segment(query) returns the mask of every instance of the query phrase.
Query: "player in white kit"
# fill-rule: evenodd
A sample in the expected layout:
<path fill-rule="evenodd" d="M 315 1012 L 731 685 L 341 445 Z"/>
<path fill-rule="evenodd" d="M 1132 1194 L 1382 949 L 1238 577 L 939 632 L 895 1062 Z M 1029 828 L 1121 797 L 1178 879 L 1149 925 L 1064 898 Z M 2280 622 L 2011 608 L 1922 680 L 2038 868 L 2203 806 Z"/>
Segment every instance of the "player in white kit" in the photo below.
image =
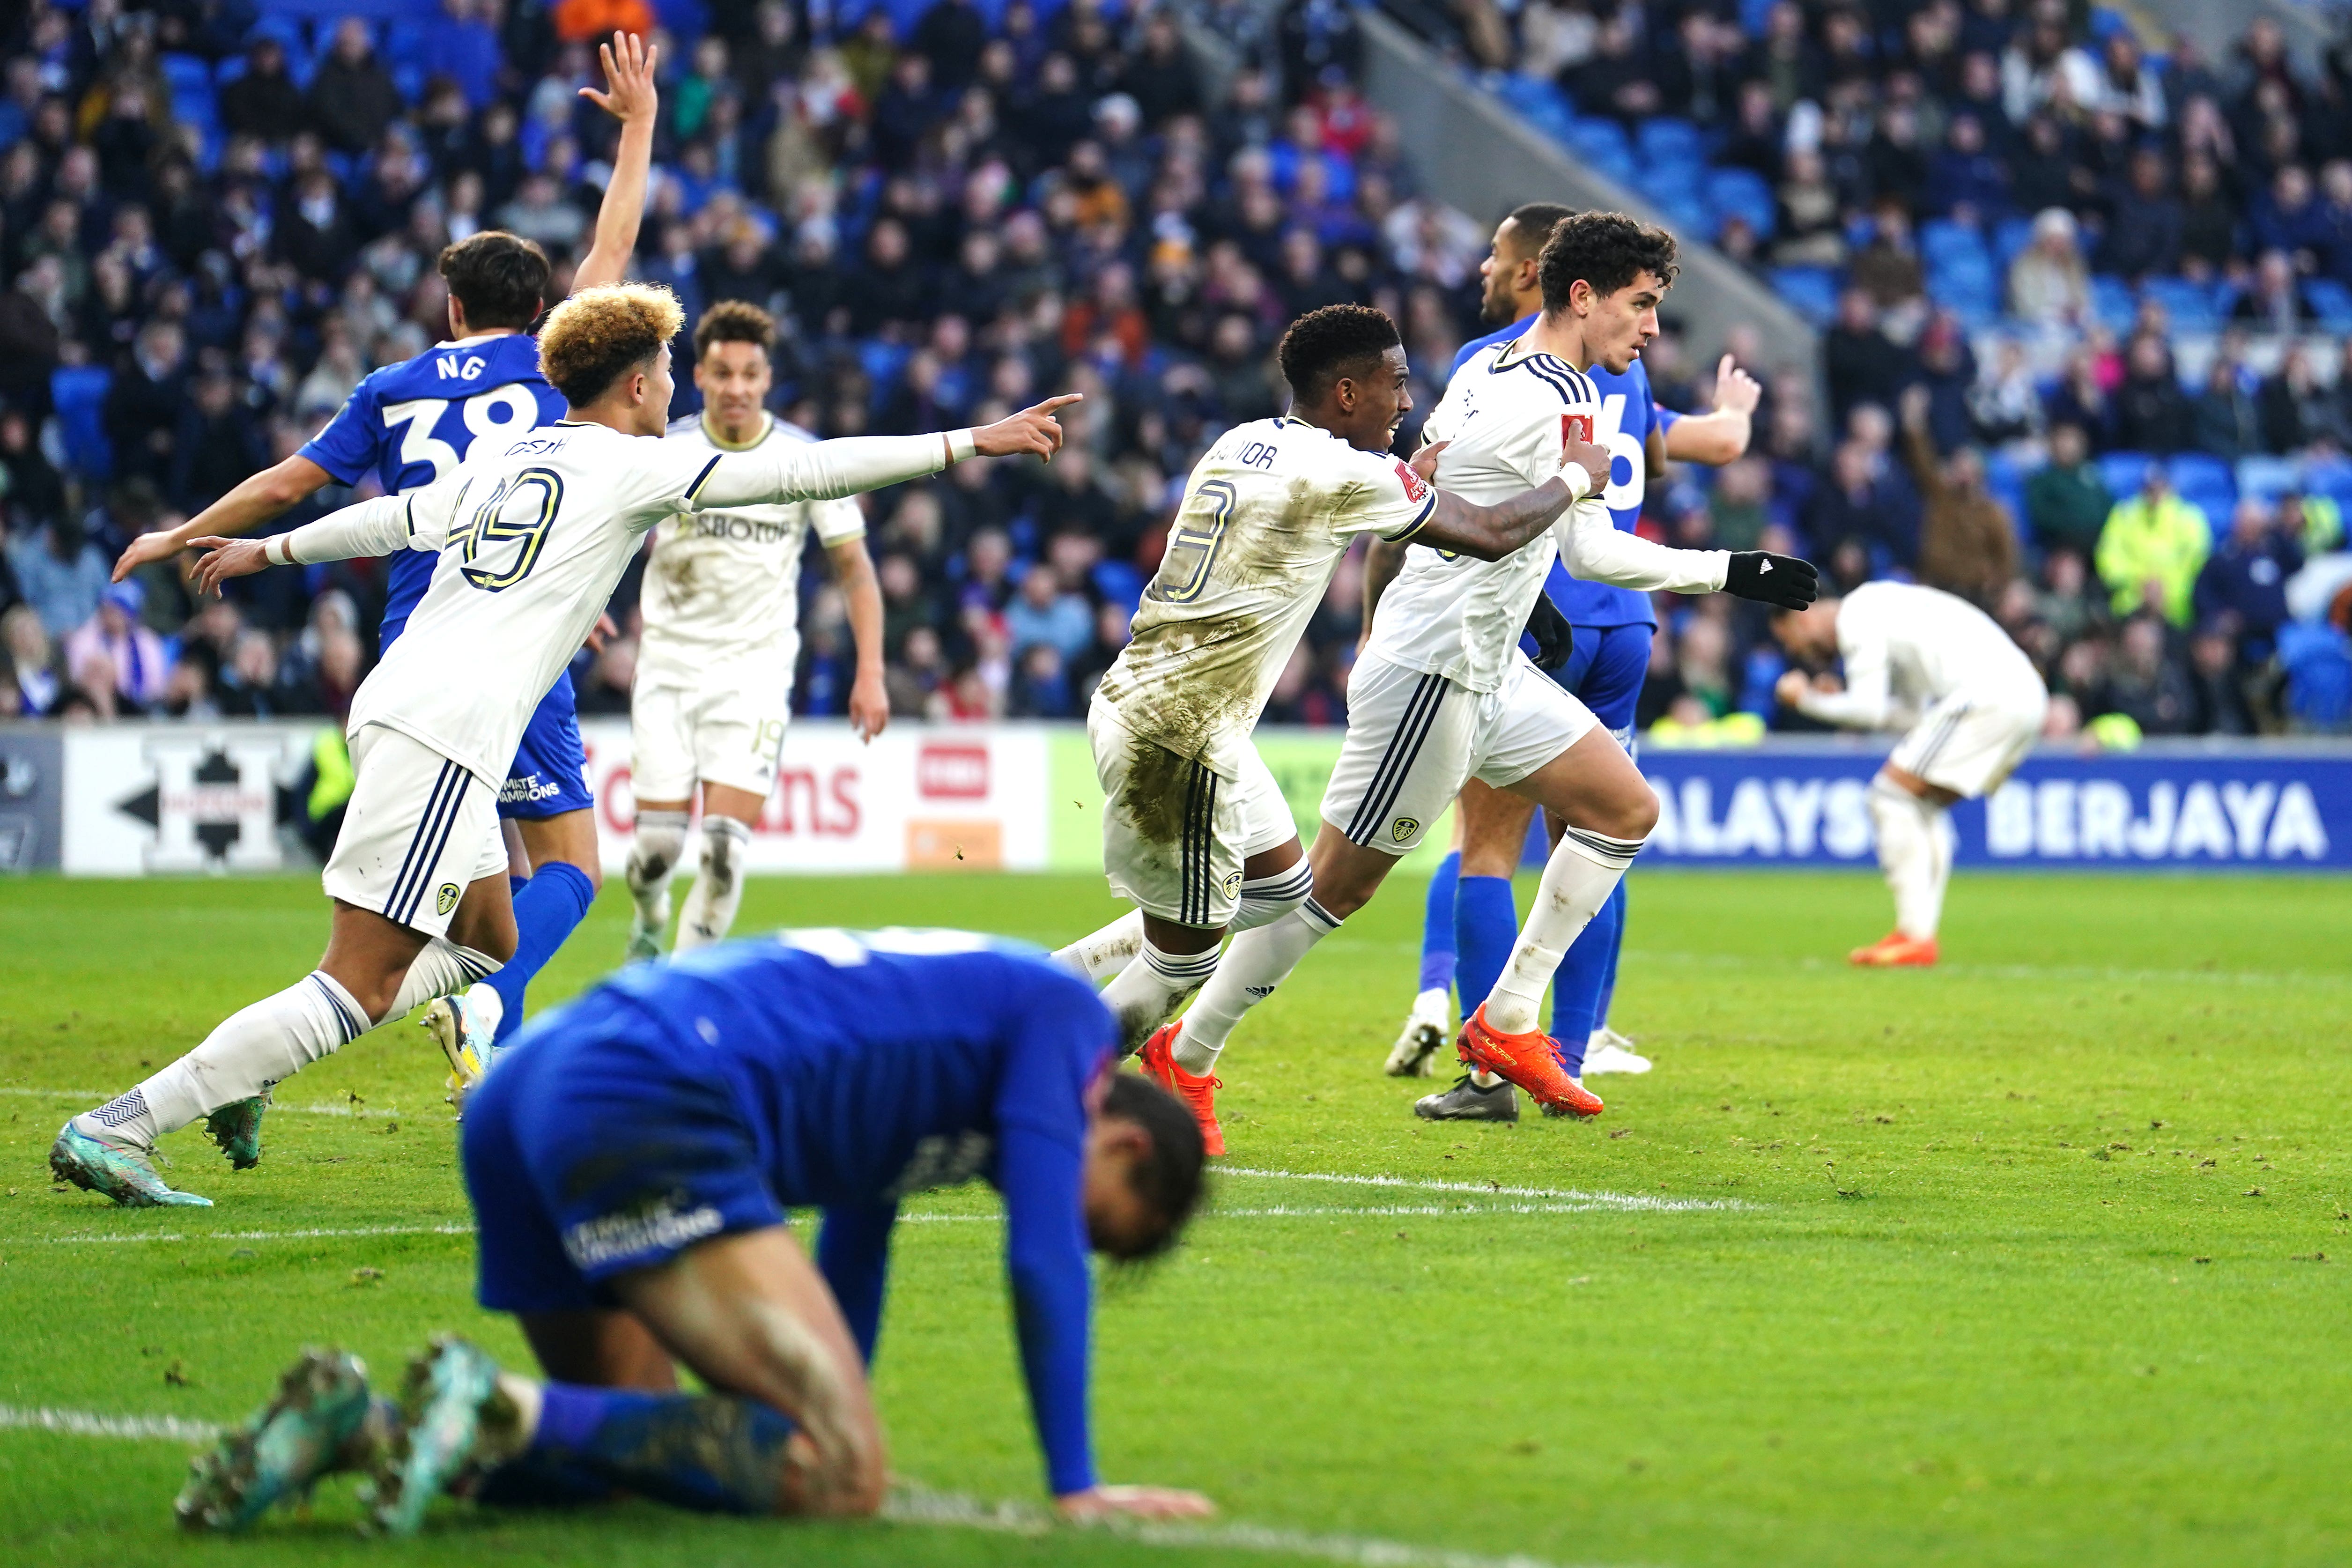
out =
<path fill-rule="evenodd" d="M 1908 728 L 1871 784 L 1868 801 L 1880 863 L 1895 900 L 1895 929 L 1885 938 L 1849 955 L 1858 966 L 1932 966 L 1952 852 L 1948 811 L 1955 800 L 1985 796 L 2009 777 L 2040 736 L 2049 697 L 2039 672 L 2001 626 L 1972 604 L 1946 592 L 1910 584 L 1873 581 L 1844 596 L 1774 617 L 1774 633 L 1793 658 L 1819 663 L 1842 660 L 1843 677 L 1788 670 L 1775 687 L 1780 702 L 1822 722 L 1869 729 Z"/>
<path fill-rule="evenodd" d="M 797 656 L 800 572 L 805 541 L 812 531 L 825 549 L 844 598 L 858 659 L 847 712 L 861 739 L 869 740 L 887 725 L 880 594 L 865 542 L 865 516 L 854 500 L 700 510 L 666 519 L 656 531 L 641 599 L 643 624 L 631 704 L 635 840 L 625 871 L 635 907 L 626 957 L 656 957 L 670 914 L 670 881 L 682 856 L 695 785 L 700 783 L 703 837 L 698 876 L 685 903 L 676 946 L 682 952 L 724 939 L 738 910 L 750 837 L 773 784 L 787 724 Z M 701 413 L 672 423 L 667 440 L 709 454 L 814 442 L 815 437 L 767 413 L 775 326 L 769 313 L 745 301 L 712 304 L 695 328 L 695 381 L 706 402 Z"/>
<path fill-rule="evenodd" d="M 1606 452 L 1588 443 L 1553 447 L 1522 483 L 1488 491 L 1480 505 L 1442 491 L 1387 449 L 1411 405 L 1405 356 L 1394 323 L 1376 310 L 1343 304 L 1307 313 L 1285 334 L 1278 357 L 1295 395 L 1290 416 L 1244 424 L 1222 437 L 1193 469 L 1162 560 L 1135 616 L 1132 640 L 1102 680 L 1090 707 L 1088 731 L 1105 797 L 1105 863 L 1113 889 L 1139 910 L 1056 955 L 1095 977 L 1117 971 L 1104 998 L 1120 1016 L 1130 1049 L 1213 971 L 1224 931 L 1256 929 L 1308 906 L 1309 877 L 1286 804 L 1249 736 L 1349 545 L 1360 535 L 1404 540 L 1482 560 L 1507 554 L 1542 533 L 1574 497 L 1606 482 Z M 1143 1067 L 1168 1083 L 1173 1069 L 1162 1053 L 1147 1052 Z M 1210 1152 L 1223 1152 L 1213 1114 L 1202 1114 Z"/>
<path fill-rule="evenodd" d="M 541 370 L 567 402 L 569 417 L 511 440 L 480 442 L 463 465 L 426 488 L 362 502 L 288 533 L 259 540 L 200 539 L 199 588 L 266 567 L 427 549 L 439 560 L 406 630 L 357 690 L 347 722 L 355 784 L 322 883 L 333 904 L 332 935 L 319 967 L 291 987 L 241 1010 L 180 1060 L 62 1128 L 49 1156 L 56 1175 L 128 1205 L 208 1204 L 164 1184 L 150 1163 L 155 1138 L 201 1119 L 238 1165 L 253 1163 L 259 1148 L 236 1146 L 209 1121 L 387 1020 L 494 972 L 514 950 L 516 932 L 494 803 L 524 724 L 599 616 L 646 531 L 680 510 L 840 497 L 933 473 L 966 456 L 1055 450 L 1057 398 L 982 431 L 773 446 L 744 454 L 699 453 L 678 444 L 632 438 L 663 433 L 672 388 L 667 345 L 683 316 L 666 289 L 623 284 L 576 292 L 551 313 L 539 340 Z"/>
<path fill-rule="evenodd" d="M 1612 890 L 1656 819 L 1656 799 L 1632 761 L 1578 700 L 1538 672 L 1515 645 L 1557 553 L 1572 574 L 1631 588 L 1730 593 L 1793 606 L 1811 602 L 1816 574 L 1809 563 L 1779 554 L 1671 550 L 1614 529 L 1598 486 L 1544 539 L 1490 562 L 1443 551 L 1415 552 L 1382 596 L 1349 686 L 1349 731 L 1325 795 L 1313 852 L 1313 896 L 1297 912 L 1239 937 L 1185 1017 L 1156 1033 L 1146 1052 L 1172 1059 L 1172 1085 L 1201 1110 L 1215 1058 L 1240 1016 L 1276 988 L 1308 950 L 1364 903 L 1471 777 L 1526 795 L 1567 825 L 1508 964 L 1486 1002 L 1465 1023 L 1457 1047 L 1465 1060 L 1525 1088 L 1547 1107 L 1591 1116 L 1602 1106 L 1567 1076 L 1535 1022 L 1538 1003 L 1568 945 Z M 1544 313 L 1522 338 L 1485 350 L 1457 372 L 1425 425 L 1440 487 L 1475 500 L 1518 489 L 1591 441 L 1600 402 L 1583 369 L 1599 362 L 1621 374 L 1657 331 L 1656 306 L 1676 272 L 1673 237 L 1620 214 L 1583 213 L 1559 222 L 1540 255 Z"/>

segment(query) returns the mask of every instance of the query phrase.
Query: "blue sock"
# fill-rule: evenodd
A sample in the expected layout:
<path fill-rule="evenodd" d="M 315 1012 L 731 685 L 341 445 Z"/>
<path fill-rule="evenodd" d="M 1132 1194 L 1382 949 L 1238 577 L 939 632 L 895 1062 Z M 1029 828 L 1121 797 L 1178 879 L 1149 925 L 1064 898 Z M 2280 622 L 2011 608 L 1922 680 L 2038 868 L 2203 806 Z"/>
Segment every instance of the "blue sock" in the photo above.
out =
<path fill-rule="evenodd" d="M 1595 1028 L 1607 1026 L 1610 1016 L 1627 923 L 1627 880 L 1621 879 L 1612 896 L 1616 915 L 1616 925 L 1608 957 L 1606 970 L 1594 1016 Z"/>
<path fill-rule="evenodd" d="M 1563 1067 L 1571 1077 L 1580 1077 L 1590 1036 L 1593 1031 L 1604 984 L 1611 973 L 1622 920 L 1622 880 L 1567 951 L 1553 978 L 1553 1035 Z"/>
<path fill-rule="evenodd" d="M 589 1488 L 618 1489 L 698 1511 L 766 1514 L 775 1511 L 782 1448 L 796 1426 L 786 1415 L 757 1402 L 729 1395 L 661 1394 L 551 1383 L 543 1385 L 541 1421 L 524 1457 L 493 1473 L 483 1492 L 484 1500 L 509 1502 L 587 1500 Z"/>
<path fill-rule="evenodd" d="M 533 877 L 514 885 L 513 904 L 519 936 L 516 952 L 488 982 L 500 997 L 505 1010 L 493 1041 L 501 1045 L 522 1025 L 527 984 L 551 958 L 586 915 L 595 894 L 587 874 L 568 862 L 551 861 L 539 868 Z"/>
<path fill-rule="evenodd" d="M 1458 879 L 1455 907 L 1455 931 L 1458 954 L 1456 982 L 1461 1009 L 1465 1017 L 1483 1003 L 1507 965 L 1517 937 L 1517 924 L 1511 880 L 1506 878 L 1467 876 Z"/>
<path fill-rule="evenodd" d="M 1455 902 L 1460 858 L 1459 850 L 1449 851 L 1432 878 L 1426 898 L 1419 992 L 1452 988 L 1456 969 Z"/>

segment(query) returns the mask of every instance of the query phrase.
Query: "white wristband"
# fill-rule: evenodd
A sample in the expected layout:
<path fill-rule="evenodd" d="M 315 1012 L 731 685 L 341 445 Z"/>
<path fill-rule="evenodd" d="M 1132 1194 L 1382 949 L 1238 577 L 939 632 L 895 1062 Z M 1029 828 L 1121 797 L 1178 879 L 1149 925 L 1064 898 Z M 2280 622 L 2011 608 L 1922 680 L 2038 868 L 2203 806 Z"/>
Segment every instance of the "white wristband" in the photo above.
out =
<path fill-rule="evenodd" d="M 268 564 L 282 565 L 294 563 L 291 546 L 291 531 L 272 536 L 265 542 L 265 560 Z"/>
<path fill-rule="evenodd" d="M 1559 472 L 1570 489 L 1572 501 L 1580 501 L 1587 498 L 1591 490 L 1591 475 L 1580 464 L 1565 462 Z"/>
<path fill-rule="evenodd" d="M 949 458 L 950 464 L 973 458 L 976 454 L 976 432 L 969 427 L 947 433 Z"/>

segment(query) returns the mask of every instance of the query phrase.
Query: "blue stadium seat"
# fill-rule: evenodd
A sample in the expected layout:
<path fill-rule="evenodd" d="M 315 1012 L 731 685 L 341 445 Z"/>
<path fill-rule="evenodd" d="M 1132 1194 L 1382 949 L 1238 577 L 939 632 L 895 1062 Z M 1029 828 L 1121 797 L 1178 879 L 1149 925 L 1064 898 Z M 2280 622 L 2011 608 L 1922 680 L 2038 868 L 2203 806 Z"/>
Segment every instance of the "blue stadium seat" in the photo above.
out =
<path fill-rule="evenodd" d="M 1818 328 L 1826 328 L 1834 321 L 1839 289 L 1837 273 L 1832 268 L 1814 266 L 1786 266 L 1772 268 L 1768 274 L 1770 286 L 1783 300 Z"/>
<path fill-rule="evenodd" d="M 1643 121 L 1638 130 L 1636 144 L 1643 163 L 1653 165 L 1673 162 L 1704 163 L 1706 152 L 1705 139 L 1697 127 L 1688 121 L 1669 117 L 1658 117 Z"/>
<path fill-rule="evenodd" d="M 2278 651 L 2288 676 L 2287 707 L 2291 717 L 2303 726 L 2319 729 L 2341 729 L 2352 723 L 2352 639 L 2330 625 L 2292 621 L 2279 628 Z"/>
<path fill-rule="evenodd" d="M 2029 216 L 2004 220 L 1994 227 L 1991 243 L 1995 263 L 2004 275 L 2017 256 L 2032 242 L 2032 221 Z"/>
<path fill-rule="evenodd" d="M 1630 163 L 1633 157 L 1633 147 L 1621 124 L 1613 119 L 1580 116 L 1571 121 L 1568 142 L 1573 150 L 1586 156 L 1603 156 Z"/>
<path fill-rule="evenodd" d="M 1932 219 L 1921 224 L 1918 233 L 1920 252 L 1924 262 L 1930 266 L 1962 258 L 1980 262 L 1990 269 L 1992 258 L 1981 235 L 1975 227 L 1945 219 Z"/>
<path fill-rule="evenodd" d="M 1777 206 L 1770 186 L 1762 176 L 1748 169 L 1731 168 L 1710 171 L 1704 186 L 1706 199 L 1721 219 L 1735 216 L 1744 218 L 1759 238 L 1769 238 L 1775 229 Z"/>
<path fill-rule="evenodd" d="M 2138 303 L 2129 286 L 2122 278 L 2099 273 L 2092 277 L 2090 289 L 2093 312 L 2102 324 L 2117 332 L 2128 332 L 2137 318 Z"/>
<path fill-rule="evenodd" d="M 2097 458 L 2102 476 L 2111 494 L 2119 501 L 2140 489 L 2147 466 L 2154 460 L 2147 453 L 2117 451 L 2105 454 Z"/>
<path fill-rule="evenodd" d="M 2168 469 L 2173 485 L 2184 499 L 2202 510 L 2217 539 L 2227 532 L 2237 500 L 2236 477 L 2230 461 L 2204 453 L 2181 453 L 2169 459 Z"/>
<path fill-rule="evenodd" d="M 2302 485 L 2302 465 L 2294 459 L 2272 457 L 2251 457 L 2238 459 L 2235 476 L 2239 492 L 2273 502 L 2280 497 Z"/>
<path fill-rule="evenodd" d="M 183 90 L 200 89 L 208 91 L 212 84 L 212 69 L 200 57 L 178 53 L 166 53 L 161 57 L 160 65 L 167 87 L 175 96 Z"/>
<path fill-rule="evenodd" d="M 1105 602 L 1117 605 L 1131 616 L 1139 604 L 1145 584 L 1143 574 L 1133 563 L 1118 560 L 1103 560 L 1095 565 L 1090 574 L 1092 584 Z"/>
<path fill-rule="evenodd" d="M 51 396 L 70 465 L 87 478 L 102 480 L 112 477 L 112 451 L 104 428 L 103 409 L 111 384 L 111 371 L 99 366 L 68 366 L 52 371 Z"/>
<path fill-rule="evenodd" d="M 2352 331 L 2352 289 L 2347 289 L 2343 283 L 2332 278 L 2319 277 L 2306 279 L 2304 285 L 2305 298 L 2326 328 L 2333 331 Z"/>
<path fill-rule="evenodd" d="M 2221 320 L 2212 288 L 2184 278 L 2150 278 L 2142 284 L 2142 295 L 2163 306 L 2173 328 L 2184 331 L 2216 331 Z"/>
<path fill-rule="evenodd" d="M 2337 459 L 2310 461 L 2305 464 L 2302 477 L 2303 487 L 2309 492 L 2324 496 L 2348 510 L 2352 510 L 2352 462 Z"/>

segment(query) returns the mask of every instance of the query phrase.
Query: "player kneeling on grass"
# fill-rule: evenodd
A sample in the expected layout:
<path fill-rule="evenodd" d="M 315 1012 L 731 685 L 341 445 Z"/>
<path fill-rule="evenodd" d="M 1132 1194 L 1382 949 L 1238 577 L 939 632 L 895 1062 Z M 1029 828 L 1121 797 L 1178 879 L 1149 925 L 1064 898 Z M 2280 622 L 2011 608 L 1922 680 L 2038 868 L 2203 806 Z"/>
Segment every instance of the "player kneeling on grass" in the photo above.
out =
<path fill-rule="evenodd" d="M 868 1385 L 897 1205 L 911 1193 L 983 1177 L 1004 1197 L 1007 1263 L 1023 1363 L 1051 1488 L 1065 1516 L 1189 1517 L 1212 1511 L 1197 1493 L 1097 1484 L 1089 1438 L 1090 1247 L 1118 1258 L 1143 1258 L 1172 1245 L 1202 1195 L 1202 1142 L 1190 1113 L 1156 1084 L 1113 1070 L 1114 1023 L 1087 984 L 1040 958 L 962 932 L 805 931 L 707 948 L 668 965 L 636 966 L 528 1027 L 468 1101 L 461 1159 L 478 1227 L 481 1304 L 517 1314 L 548 1382 L 504 1372 L 470 1342 L 444 1337 L 412 1364 L 396 1405 L 372 1395 L 360 1363 L 341 1352 L 306 1352 L 268 1406 L 194 1464 L 176 1511 L 190 1528 L 235 1530 L 332 1470 L 367 1468 L 369 1518 L 385 1533 L 412 1533 L 437 1493 L 534 1506 L 586 1504 L 625 1491 L 708 1512 L 866 1515 L 882 1503 L 887 1455 Z M 785 1226 L 787 1209 L 823 1209 L 814 1266 Z M 680 1363 L 710 1392 L 678 1392 Z"/>
<path fill-rule="evenodd" d="M 1775 691 L 1780 702 L 1822 722 L 1885 729 L 1907 713 L 1911 726 L 1871 784 L 1868 800 L 1881 866 L 1895 899 L 1896 929 L 1879 942 L 1850 953 L 1851 962 L 1864 966 L 1927 966 L 1937 961 L 1937 933 L 1953 856 L 1948 813 L 1955 800 L 1988 795 L 2013 772 L 2041 732 L 2049 697 L 2038 671 L 1999 624 L 1969 602 L 1936 589 L 1892 582 L 1873 582 L 1845 596 L 1774 616 L 1773 630 L 1785 648 L 1799 660 L 1843 659 L 1843 679 L 1791 669 L 1780 678 Z"/>

